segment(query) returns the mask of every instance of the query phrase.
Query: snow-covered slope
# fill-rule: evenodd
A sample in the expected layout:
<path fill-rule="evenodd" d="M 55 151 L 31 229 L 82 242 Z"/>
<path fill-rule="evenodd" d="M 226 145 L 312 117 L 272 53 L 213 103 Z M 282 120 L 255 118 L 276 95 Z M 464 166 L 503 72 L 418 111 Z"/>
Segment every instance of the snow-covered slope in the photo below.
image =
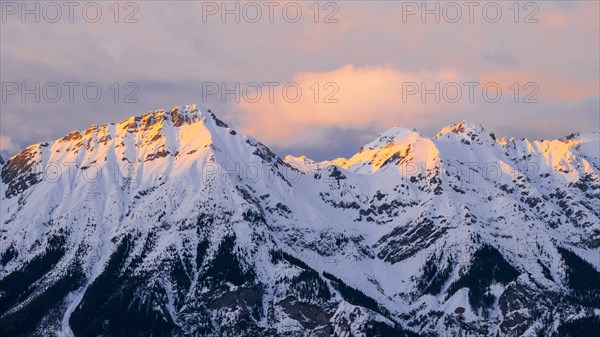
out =
<path fill-rule="evenodd" d="M 257 140 L 239 134 L 209 112 L 202 112 L 192 105 L 133 117 L 119 123 L 91 127 L 82 132 L 76 131 L 54 142 L 32 145 L 2 165 L 0 249 L 0 335 L 78 336 L 123 334 L 165 336 L 445 336 L 522 336 L 551 335 L 597 322 L 600 306 L 600 133 L 574 134 L 561 140 L 543 141 L 501 139 L 466 121 L 445 128 L 432 139 L 399 127 L 387 131 L 350 158 L 322 162 L 288 156 L 284 162 Z"/>

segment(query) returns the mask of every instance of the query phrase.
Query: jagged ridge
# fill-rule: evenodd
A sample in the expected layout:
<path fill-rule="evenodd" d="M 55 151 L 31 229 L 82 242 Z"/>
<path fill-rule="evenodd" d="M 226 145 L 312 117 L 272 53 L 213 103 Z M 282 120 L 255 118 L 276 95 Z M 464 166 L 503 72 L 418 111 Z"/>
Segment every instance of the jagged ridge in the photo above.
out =
<path fill-rule="evenodd" d="M 350 158 L 317 163 L 307 158 L 287 157 L 287 164 L 257 140 L 239 134 L 213 115 L 188 106 L 153 112 L 117 123 L 91 127 L 49 143 L 32 145 L 2 166 L 2 226 L 0 230 L 0 324 L 3 335 L 120 335 L 126 326 L 132 335 L 271 336 L 387 336 L 451 334 L 521 336 L 536 333 L 547 335 L 572 330 L 575 317 L 593 325 L 598 305 L 594 283 L 577 283 L 583 275 L 594 280 L 600 265 L 600 214 L 599 133 L 577 134 L 553 141 L 497 139 L 479 126 L 464 122 L 443 129 L 433 140 L 401 127 L 390 129 Z M 62 175 L 52 175 L 48 168 L 61 167 Z"/>

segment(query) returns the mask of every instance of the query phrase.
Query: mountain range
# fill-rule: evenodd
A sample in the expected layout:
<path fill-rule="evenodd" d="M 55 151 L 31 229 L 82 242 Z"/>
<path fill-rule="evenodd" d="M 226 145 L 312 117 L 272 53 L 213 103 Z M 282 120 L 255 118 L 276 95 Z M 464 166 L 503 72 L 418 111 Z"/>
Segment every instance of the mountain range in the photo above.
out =
<path fill-rule="evenodd" d="M 211 112 L 189 105 L 149 113 L 71 133 L 54 141 L 32 145 L 0 164 L 0 336 L 366 336 L 491 336 L 514 337 L 553 336 L 598 336 L 600 320 L 600 132 L 574 133 L 555 141 L 500 138 L 467 120 L 444 128 L 433 138 L 397 126 L 383 133 L 351 157 L 318 162 L 305 157 L 280 157 L 258 140 L 238 133 Z"/>

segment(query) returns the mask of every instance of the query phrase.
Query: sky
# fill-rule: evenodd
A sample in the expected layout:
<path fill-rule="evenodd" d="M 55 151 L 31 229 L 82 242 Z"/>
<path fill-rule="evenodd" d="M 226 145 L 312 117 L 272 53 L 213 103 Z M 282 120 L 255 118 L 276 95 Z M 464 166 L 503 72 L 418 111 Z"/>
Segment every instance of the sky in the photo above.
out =
<path fill-rule="evenodd" d="M 481 2 L 363 1 L 125 1 L 45 2 L 0 0 L 0 81 L 3 89 L 0 104 L 0 153 L 5 158 L 32 144 L 56 139 L 76 129 L 81 130 L 92 124 L 113 122 L 154 110 L 193 103 L 210 110 L 240 132 L 254 136 L 280 154 L 304 155 L 319 160 L 349 156 L 385 130 L 397 125 L 418 130 L 425 136 L 432 136 L 444 126 L 467 119 L 500 136 L 539 139 L 561 138 L 573 132 L 600 130 L 600 6 L 598 1 Z"/>

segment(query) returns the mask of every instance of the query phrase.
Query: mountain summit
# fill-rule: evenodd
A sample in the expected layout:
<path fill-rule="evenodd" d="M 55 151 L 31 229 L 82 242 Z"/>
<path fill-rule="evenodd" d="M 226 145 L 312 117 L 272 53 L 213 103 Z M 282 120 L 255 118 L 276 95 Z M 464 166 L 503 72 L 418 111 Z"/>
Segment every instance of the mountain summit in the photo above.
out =
<path fill-rule="evenodd" d="M 489 144 L 493 143 L 496 139 L 494 133 L 487 134 L 483 127 L 483 126 L 464 120 L 459 123 L 444 127 L 435 135 L 434 139 L 443 140 L 458 140 L 466 144 L 471 144 L 472 142 L 482 144 L 482 142 Z"/>
<path fill-rule="evenodd" d="M 202 112 L 192 105 L 151 112 L 113 124 L 94 125 L 51 142 L 32 145 L 6 162 L 1 169 L 0 198 L 0 336 L 10 336 L 262 336 L 486 336 L 578 335 L 581 331 L 597 331 L 600 302 L 600 133 L 573 134 L 558 141 L 498 140 L 478 126 L 463 122 L 443 129 L 432 139 L 398 127 L 383 133 L 351 157 L 322 162 L 289 156 L 283 161 L 259 141 L 236 132 L 210 112 Z"/>

